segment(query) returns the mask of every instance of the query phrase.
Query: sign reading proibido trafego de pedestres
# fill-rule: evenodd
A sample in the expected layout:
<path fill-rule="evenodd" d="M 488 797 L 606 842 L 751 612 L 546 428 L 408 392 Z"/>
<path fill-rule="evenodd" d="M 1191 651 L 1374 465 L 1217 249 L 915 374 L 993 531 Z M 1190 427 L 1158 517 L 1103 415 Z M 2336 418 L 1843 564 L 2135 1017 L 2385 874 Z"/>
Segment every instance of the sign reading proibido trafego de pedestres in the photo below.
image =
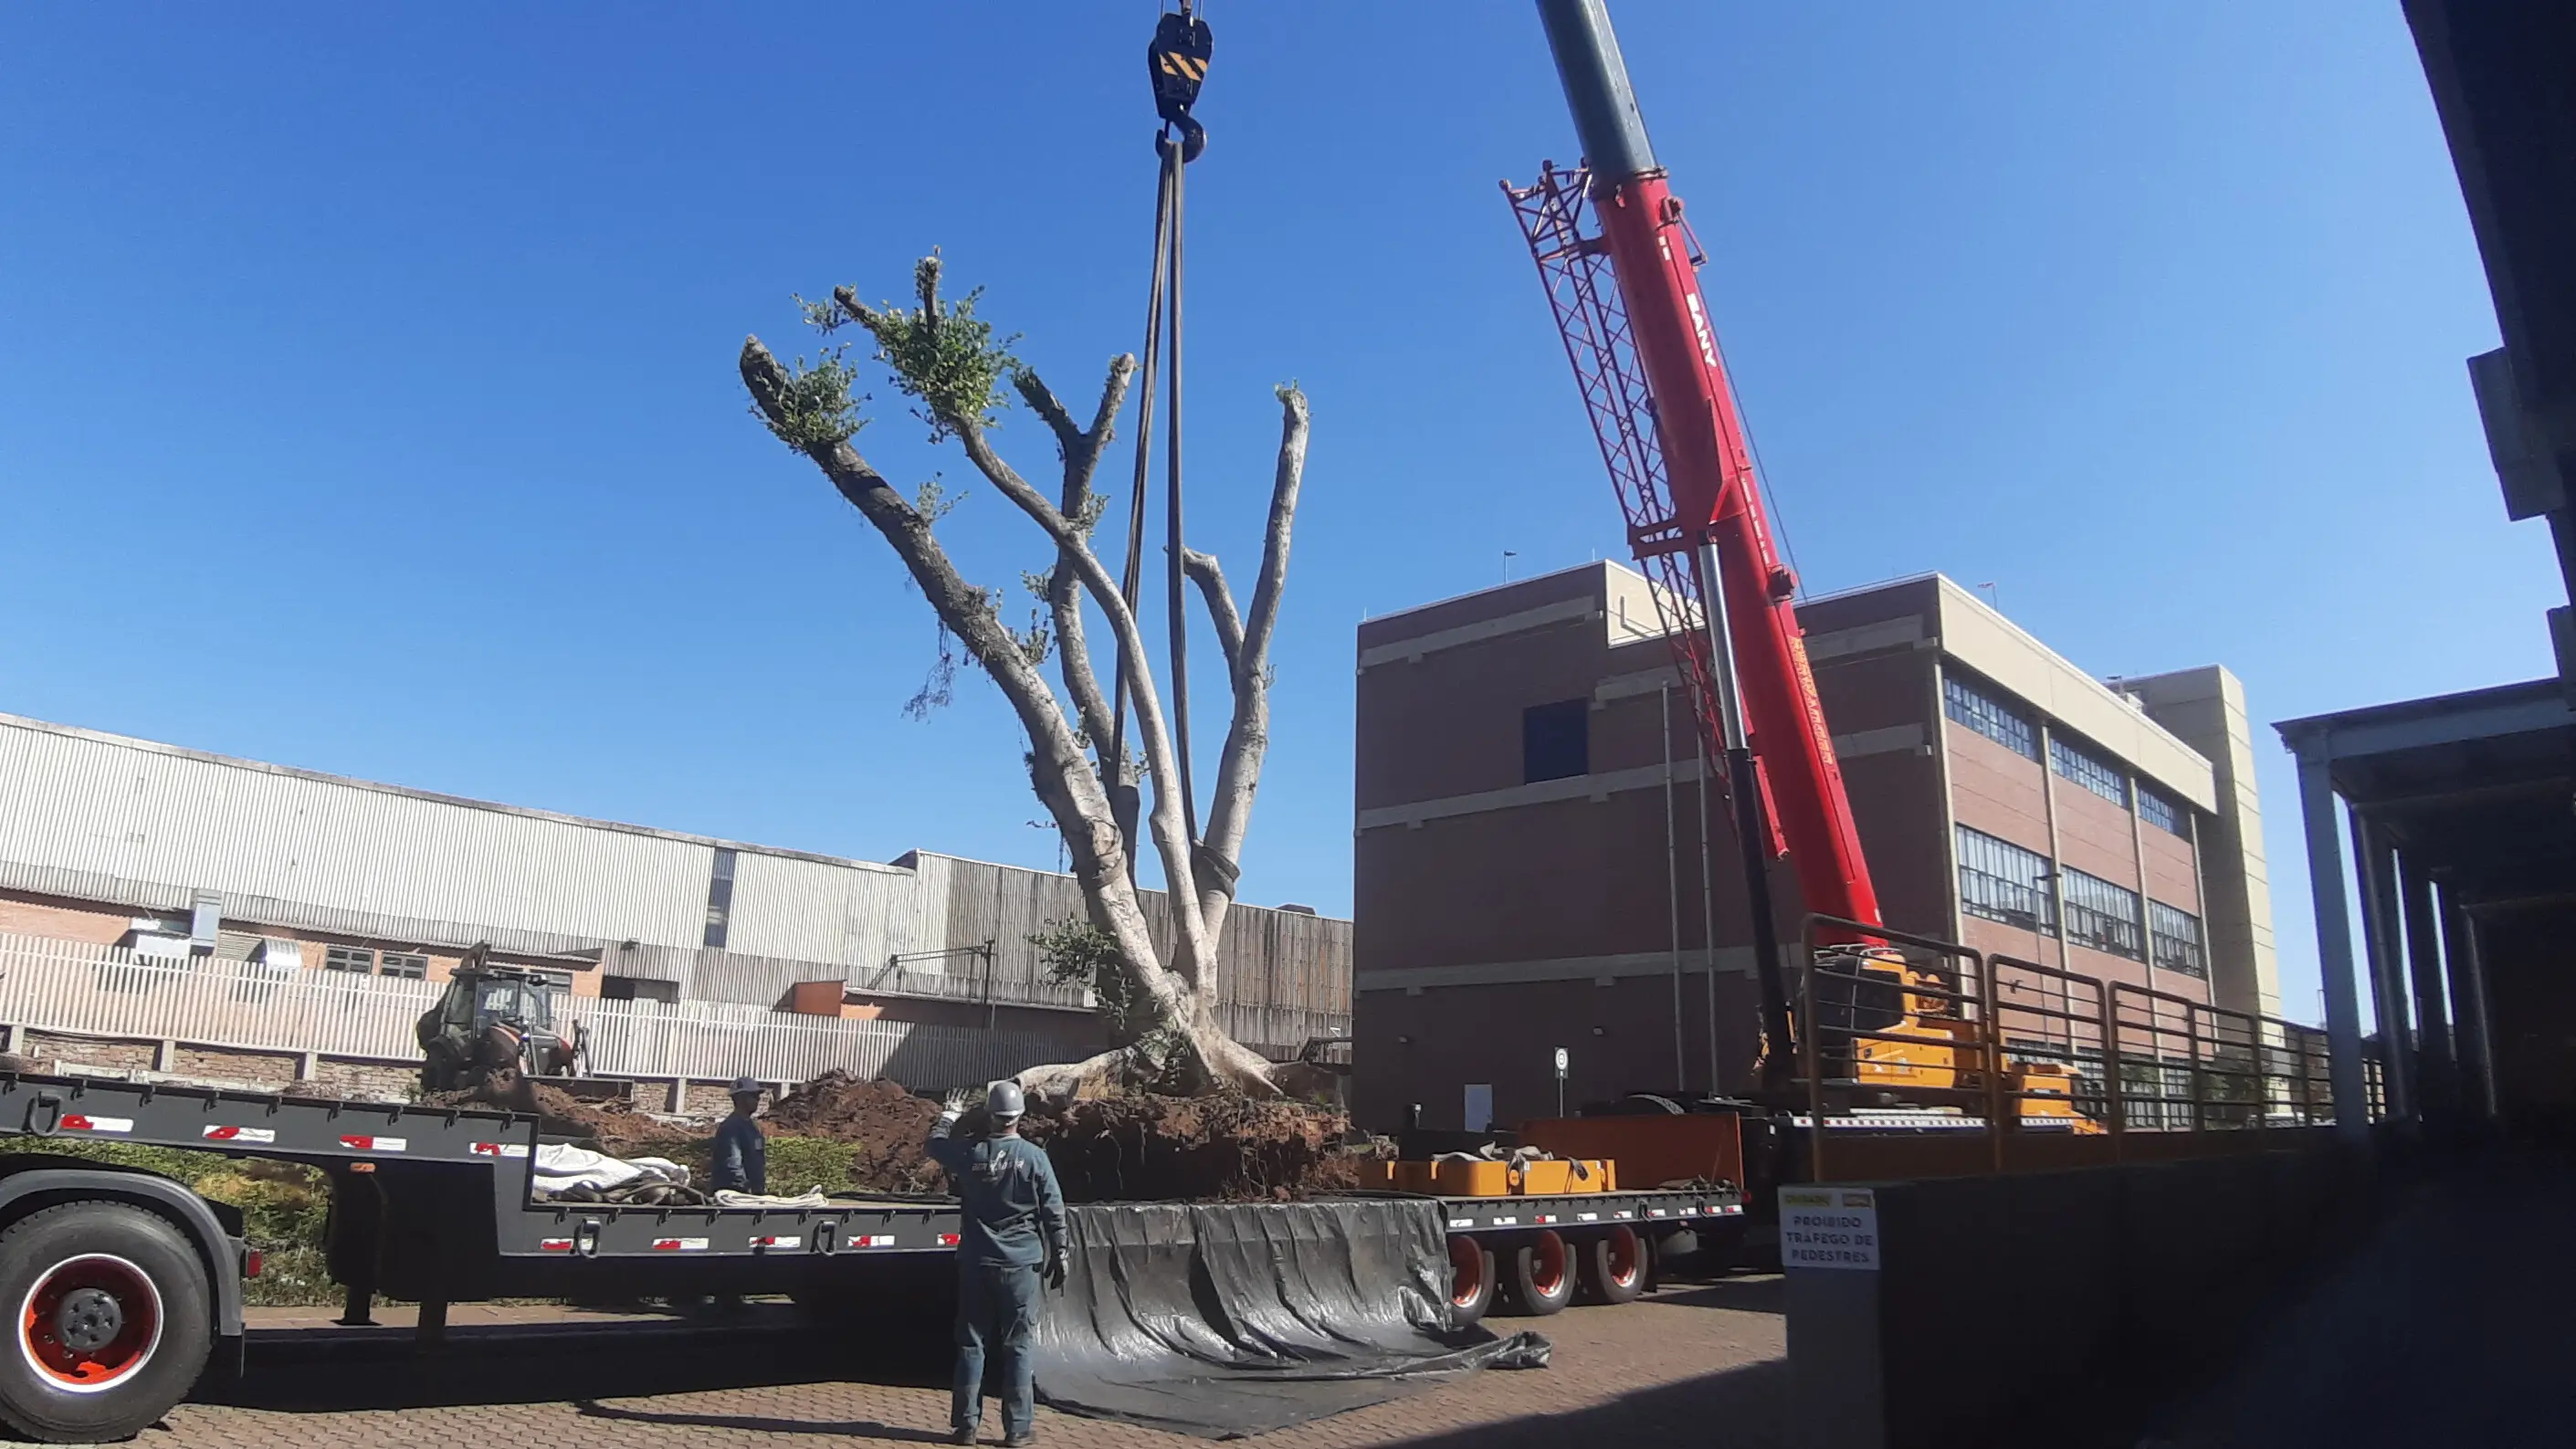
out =
<path fill-rule="evenodd" d="M 1780 1249 L 1784 1269 L 1810 1268 L 1873 1271 L 1879 1270 L 1878 1221 L 1874 1190 L 1830 1187 L 1784 1187 L 1779 1190 Z"/>

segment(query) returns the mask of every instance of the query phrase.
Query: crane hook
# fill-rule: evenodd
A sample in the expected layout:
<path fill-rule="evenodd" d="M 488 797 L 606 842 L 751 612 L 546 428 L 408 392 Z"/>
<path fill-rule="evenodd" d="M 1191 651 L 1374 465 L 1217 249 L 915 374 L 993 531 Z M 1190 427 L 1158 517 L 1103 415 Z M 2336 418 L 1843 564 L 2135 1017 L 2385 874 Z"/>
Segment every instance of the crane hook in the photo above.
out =
<path fill-rule="evenodd" d="M 1178 11 L 1161 14 L 1147 54 L 1158 114 L 1166 127 L 1158 145 L 1168 144 L 1169 133 L 1174 127 L 1180 131 L 1181 159 L 1185 164 L 1198 158 L 1205 146 L 1205 128 L 1190 114 L 1208 69 L 1212 46 L 1211 33 L 1205 21 L 1195 16 L 1186 0 Z"/>

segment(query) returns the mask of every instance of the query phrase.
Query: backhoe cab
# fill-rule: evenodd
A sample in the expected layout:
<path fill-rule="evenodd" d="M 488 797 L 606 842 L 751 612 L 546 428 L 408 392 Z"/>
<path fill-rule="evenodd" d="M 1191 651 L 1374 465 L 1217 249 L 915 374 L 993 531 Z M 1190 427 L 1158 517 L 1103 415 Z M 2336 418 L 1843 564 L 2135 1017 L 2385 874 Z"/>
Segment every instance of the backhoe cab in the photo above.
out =
<path fill-rule="evenodd" d="M 489 962 L 489 944 L 478 944 L 460 963 L 438 1003 L 420 1018 L 415 1032 L 423 1050 L 422 1086 L 431 1091 L 469 1090 L 494 1103 L 534 1112 L 534 1079 L 568 1080 L 577 1074 L 582 1056 L 579 1026 L 566 1033 L 556 1027 L 556 988 L 547 972 Z"/>

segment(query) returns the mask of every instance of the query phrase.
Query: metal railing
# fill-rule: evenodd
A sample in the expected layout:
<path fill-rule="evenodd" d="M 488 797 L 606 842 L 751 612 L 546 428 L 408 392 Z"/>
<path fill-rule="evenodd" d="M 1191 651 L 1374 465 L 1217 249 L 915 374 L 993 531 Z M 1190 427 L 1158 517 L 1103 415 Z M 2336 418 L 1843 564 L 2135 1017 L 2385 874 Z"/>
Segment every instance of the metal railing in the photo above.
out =
<path fill-rule="evenodd" d="M 1917 1086 L 1907 1093 L 1930 1107 L 1978 1106 L 1993 1143 L 1996 1168 L 2002 1168 L 2002 1137 L 1991 1129 L 2002 1113 L 1999 1079 L 1991 1071 L 1960 1072 L 1962 1054 L 1981 1051 L 1978 1022 L 1987 1012 L 1988 972 L 1983 954 L 1962 945 L 1821 914 L 1809 916 L 1805 923 L 1795 1031 L 1808 1102 L 1810 1165 L 1814 1181 L 1828 1181 L 1825 1163 L 1829 1091 L 1860 1091 L 1865 1061 L 1883 1075 L 1907 1069 L 1918 1049 L 1930 1061 L 1948 1051 L 1951 1080 L 1947 1086 Z M 1904 956 L 1916 979 L 1900 982 L 1888 961 L 1865 948 L 1818 942 L 1819 929 L 1864 936 L 1875 946 Z"/>
<path fill-rule="evenodd" d="M 2318 1125 L 2333 1120 L 2329 1056 L 2324 1034 L 2315 1028 L 2216 1006 L 2170 992 L 2127 983 L 2113 983 L 2109 1021 L 2113 1050 L 2106 1054 L 2105 1093 L 2113 1126 L 2146 1130 L 2203 1130 Z"/>
<path fill-rule="evenodd" d="M 1995 1167 L 2004 1166 L 2006 1131 L 2057 1128 L 2109 1136 L 2108 1156 L 2119 1161 L 2128 1133 L 2200 1133 L 2325 1125 L 2333 1121 L 2329 1048 L 2321 1029 L 2216 1006 L 2172 992 L 2103 979 L 1929 937 L 1819 914 L 1807 919 L 1796 1000 L 1802 1083 L 1816 1129 L 1810 1134 L 1813 1169 L 1822 1177 L 1828 1097 L 1855 1102 L 1883 1093 L 1934 1113 L 1980 1110 L 1976 1126 L 1990 1136 Z M 1827 933 L 1866 947 L 1822 941 Z"/>

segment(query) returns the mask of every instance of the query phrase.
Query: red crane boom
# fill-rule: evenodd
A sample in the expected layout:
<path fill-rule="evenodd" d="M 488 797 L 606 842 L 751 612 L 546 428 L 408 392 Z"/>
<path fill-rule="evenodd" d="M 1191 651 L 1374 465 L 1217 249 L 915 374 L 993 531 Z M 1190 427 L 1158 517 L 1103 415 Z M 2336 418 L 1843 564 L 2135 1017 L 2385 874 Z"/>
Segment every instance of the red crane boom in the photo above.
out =
<path fill-rule="evenodd" d="M 1764 857 L 1785 853 L 1794 861 L 1809 910 L 1877 925 L 1881 915 L 1794 611 L 1795 577 L 1777 558 L 1740 416 L 1696 274 L 1697 251 L 1665 171 L 1656 164 L 1602 0 L 1539 0 L 1539 7 L 1587 161 L 1571 173 L 1548 165 L 1532 187 L 1505 187 L 1533 254 L 1628 523 L 1631 547 L 1647 571 L 1711 760 L 1725 762 L 1752 899 L 1767 1040 L 1784 1045 L 1789 1039 Z M 1767 1066 L 1785 1068 L 1785 1053 L 1769 1052 Z"/>

